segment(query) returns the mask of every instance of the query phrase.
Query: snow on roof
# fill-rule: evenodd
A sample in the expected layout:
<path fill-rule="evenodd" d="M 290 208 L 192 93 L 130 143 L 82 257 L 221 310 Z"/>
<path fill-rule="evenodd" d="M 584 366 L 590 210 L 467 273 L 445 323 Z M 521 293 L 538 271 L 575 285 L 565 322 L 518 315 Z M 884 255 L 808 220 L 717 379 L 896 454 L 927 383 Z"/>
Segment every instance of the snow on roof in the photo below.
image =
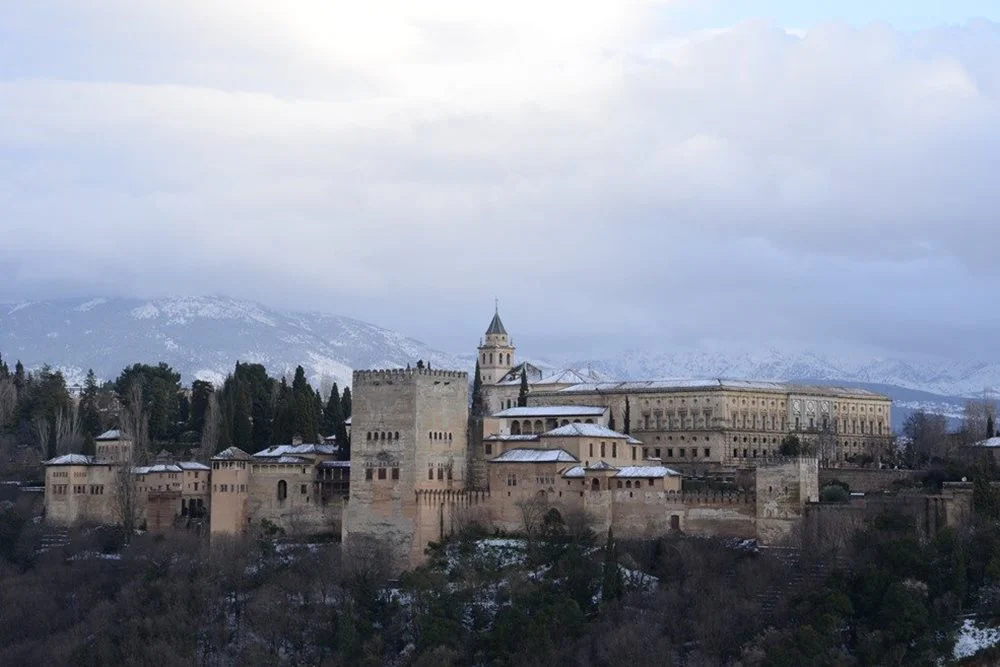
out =
<path fill-rule="evenodd" d="M 591 465 L 587 466 L 587 470 L 615 470 L 616 468 L 610 464 L 605 461 L 601 460 Z"/>
<path fill-rule="evenodd" d="M 541 463 L 544 462 L 577 462 L 577 459 L 567 452 L 561 449 L 537 449 L 515 448 L 506 451 L 491 460 L 491 462 Z"/>
<path fill-rule="evenodd" d="M 626 478 L 661 478 L 671 476 L 680 476 L 680 473 L 672 469 L 662 466 L 627 466 L 619 469 L 615 477 Z"/>
<path fill-rule="evenodd" d="M 237 447 L 232 446 L 215 455 L 211 460 L 248 460 L 251 458 L 249 454 Z"/>
<path fill-rule="evenodd" d="M 318 468 L 350 468 L 351 466 L 350 461 L 339 461 L 329 460 L 318 463 Z"/>
<path fill-rule="evenodd" d="M 344 420 L 345 425 L 346 425 L 350 426 L 352 423 L 352 419 L 353 418 L 349 417 Z"/>
<path fill-rule="evenodd" d="M 108 441 L 119 440 L 122 438 L 121 431 L 118 429 L 112 429 L 106 431 L 95 437 L 95 441 Z"/>
<path fill-rule="evenodd" d="M 337 447 L 332 445 L 324 444 L 320 445 L 312 444 L 308 444 L 294 445 L 286 444 L 272 446 L 253 454 L 253 458 L 279 458 L 285 456 L 295 456 L 312 454 L 327 455 L 334 455 L 337 451 Z"/>
<path fill-rule="evenodd" d="M 506 434 L 492 434 L 483 440 L 492 441 L 503 441 L 526 442 L 535 442 L 539 440 L 539 435 L 535 434 L 505 435 Z"/>
<path fill-rule="evenodd" d="M 607 408 L 602 407 L 555 405 L 557 406 L 516 407 L 505 409 L 492 416 L 501 418 L 530 417 L 552 417 L 575 416 L 603 416 Z"/>
<path fill-rule="evenodd" d="M 156 465 L 136 467 L 132 471 L 137 474 L 162 473 L 178 473 L 183 471 L 178 465 L 172 464 L 156 464 Z"/>
<path fill-rule="evenodd" d="M 584 393 L 588 392 L 613 393 L 641 392 L 698 389 L 718 389 L 774 391 L 790 393 L 816 394 L 886 398 L 882 395 L 865 389 L 850 387 L 807 385 L 777 382 L 727 379 L 681 379 L 676 379 L 600 382 L 588 381 L 574 384 L 556 391 L 563 393 Z"/>
<path fill-rule="evenodd" d="M 186 462 L 180 462 L 175 464 L 183 470 L 191 470 L 196 471 L 211 470 L 208 466 L 199 462 L 191 461 Z"/>
<path fill-rule="evenodd" d="M 312 462 L 300 457 L 294 456 L 279 456 L 281 457 L 265 459 L 270 463 L 287 464 L 307 464 Z"/>
<path fill-rule="evenodd" d="M 54 458 L 44 462 L 44 465 L 50 465 L 54 466 L 59 465 L 90 465 L 96 462 L 94 457 L 80 454 L 65 454 Z"/>
<path fill-rule="evenodd" d="M 567 368 L 555 370 L 539 368 L 526 363 L 521 366 L 529 366 L 529 383 L 533 386 L 558 385 L 573 385 L 581 383 L 593 383 L 609 381 L 609 377 L 590 369 L 579 369 Z M 519 365 L 506 374 L 497 384 L 502 385 L 513 385 L 520 384 L 520 375 L 522 371 L 518 371 Z"/>
<path fill-rule="evenodd" d="M 972 446 L 979 447 L 1000 447 L 1000 437 L 993 437 L 976 443 Z"/>
<path fill-rule="evenodd" d="M 542 434 L 543 437 L 584 437 L 625 439 L 630 442 L 639 443 L 639 441 L 626 434 L 620 433 L 606 427 L 595 424 L 574 423 L 570 423 Z"/>
<path fill-rule="evenodd" d="M 563 478 L 581 478 L 585 477 L 585 469 L 581 466 L 574 466 L 567 469 L 563 472 Z"/>

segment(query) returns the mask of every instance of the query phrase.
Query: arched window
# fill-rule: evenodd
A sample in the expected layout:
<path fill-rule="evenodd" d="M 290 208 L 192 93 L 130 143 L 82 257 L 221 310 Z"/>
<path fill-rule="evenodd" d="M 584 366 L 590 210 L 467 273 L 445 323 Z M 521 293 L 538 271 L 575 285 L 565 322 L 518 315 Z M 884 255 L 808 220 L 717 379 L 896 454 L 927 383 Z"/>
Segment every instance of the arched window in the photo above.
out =
<path fill-rule="evenodd" d="M 287 484 L 285 480 L 279 480 L 277 484 L 277 499 L 280 501 L 284 501 L 287 497 Z"/>
<path fill-rule="evenodd" d="M 372 439 L 372 435 L 371 432 L 367 432 L 367 437 L 366 439 L 370 441 Z"/>
<path fill-rule="evenodd" d="M 511 423 L 511 435 L 521 435 L 521 428 L 520 423 L 516 420 Z"/>
<path fill-rule="evenodd" d="M 400 438 L 400 435 L 398 431 L 394 433 L 394 439 L 397 440 Z"/>
<path fill-rule="evenodd" d="M 536 420 L 534 424 L 535 433 L 536 433 L 540 434 L 544 432 L 542 420 Z"/>
<path fill-rule="evenodd" d="M 489 363 L 492 364 L 493 364 L 494 360 L 494 356 L 492 352 L 489 355 Z"/>
<path fill-rule="evenodd" d="M 592 491 L 599 491 L 600 489 L 600 485 L 599 480 L 595 478 L 592 482 L 591 485 Z"/>

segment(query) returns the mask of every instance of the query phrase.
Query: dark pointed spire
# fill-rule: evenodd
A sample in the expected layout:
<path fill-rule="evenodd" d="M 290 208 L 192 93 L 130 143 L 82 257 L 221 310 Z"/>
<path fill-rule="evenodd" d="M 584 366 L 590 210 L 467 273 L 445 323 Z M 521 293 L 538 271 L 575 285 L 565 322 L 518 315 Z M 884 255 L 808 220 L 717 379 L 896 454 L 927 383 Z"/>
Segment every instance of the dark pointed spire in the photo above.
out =
<path fill-rule="evenodd" d="M 498 300 L 496 300 L 495 313 L 486 332 L 486 336 L 493 335 L 507 335 L 507 332 L 500 318 L 498 310 Z"/>

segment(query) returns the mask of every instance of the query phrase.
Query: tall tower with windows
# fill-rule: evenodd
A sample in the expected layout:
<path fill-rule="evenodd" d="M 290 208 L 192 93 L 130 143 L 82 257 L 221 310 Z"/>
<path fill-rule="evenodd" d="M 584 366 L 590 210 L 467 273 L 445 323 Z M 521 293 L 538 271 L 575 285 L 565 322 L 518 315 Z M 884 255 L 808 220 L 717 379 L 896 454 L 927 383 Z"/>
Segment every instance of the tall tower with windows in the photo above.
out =
<path fill-rule="evenodd" d="M 480 369 L 480 378 L 483 385 L 492 385 L 498 382 L 513 366 L 515 348 L 500 318 L 497 305 L 496 310 L 478 350 L 478 361 Z"/>

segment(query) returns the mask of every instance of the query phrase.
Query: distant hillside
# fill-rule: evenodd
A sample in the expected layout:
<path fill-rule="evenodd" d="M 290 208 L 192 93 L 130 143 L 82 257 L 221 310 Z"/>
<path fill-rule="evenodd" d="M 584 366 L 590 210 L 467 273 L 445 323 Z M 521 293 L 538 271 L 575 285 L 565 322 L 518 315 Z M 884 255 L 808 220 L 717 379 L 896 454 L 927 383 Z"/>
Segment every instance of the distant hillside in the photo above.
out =
<path fill-rule="evenodd" d="M 197 378 L 218 381 L 231 371 L 236 361 L 261 362 L 272 374 L 293 373 L 295 366 L 302 363 L 315 387 L 325 380 L 349 384 L 353 368 L 399 367 L 423 358 L 438 367 L 460 368 L 466 366 L 455 358 L 395 332 L 349 318 L 326 314 L 281 312 L 256 303 L 224 297 L 199 297 L 144 300 L 115 298 L 73 299 L 0 305 L 0 353 L 8 360 L 20 359 L 28 368 L 48 363 L 63 370 L 71 384 L 81 380 L 89 367 L 100 377 L 113 380 L 128 363 L 165 361 L 183 374 L 185 383 Z"/>

